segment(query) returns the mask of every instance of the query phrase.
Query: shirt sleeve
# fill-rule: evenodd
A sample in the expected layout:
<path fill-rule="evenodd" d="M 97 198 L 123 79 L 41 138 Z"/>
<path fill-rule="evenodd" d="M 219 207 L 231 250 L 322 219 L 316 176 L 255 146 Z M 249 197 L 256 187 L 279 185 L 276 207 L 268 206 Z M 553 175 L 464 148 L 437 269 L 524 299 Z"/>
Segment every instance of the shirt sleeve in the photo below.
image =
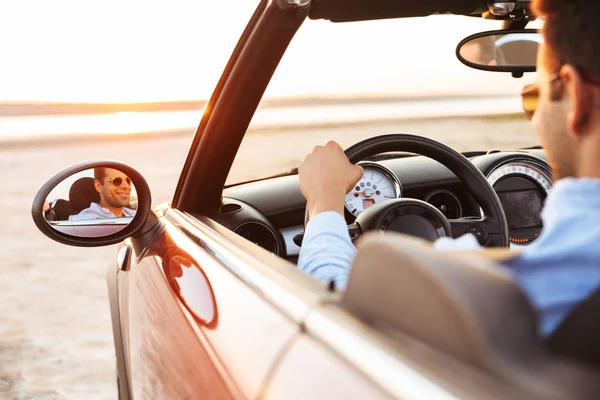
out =
<path fill-rule="evenodd" d="M 347 284 L 350 268 L 355 255 L 356 249 L 350 238 L 346 222 L 342 215 L 333 211 L 329 211 L 318 214 L 309 221 L 303 239 L 298 262 L 298 268 L 303 271 L 321 280 L 328 282 L 333 281 L 337 290 L 343 290 Z"/>

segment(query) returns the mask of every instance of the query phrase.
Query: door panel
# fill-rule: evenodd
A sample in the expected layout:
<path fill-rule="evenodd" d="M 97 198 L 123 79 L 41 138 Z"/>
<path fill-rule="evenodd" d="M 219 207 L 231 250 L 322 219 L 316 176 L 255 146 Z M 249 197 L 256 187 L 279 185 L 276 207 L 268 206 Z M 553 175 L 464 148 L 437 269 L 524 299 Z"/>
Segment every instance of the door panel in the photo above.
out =
<path fill-rule="evenodd" d="M 260 390 L 278 356 L 299 332 L 298 326 L 261 297 L 259 293 L 234 275 L 204 250 L 178 229 L 169 224 L 167 230 L 168 236 L 177 246 L 177 250 L 170 252 L 169 258 L 179 264 L 182 254 L 187 254 L 195 264 L 200 266 L 212 290 L 212 297 L 215 304 L 214 319 L 209 323 L 198 322 L 199 332 L 211 348 L 230 378 L 239 389 L 241 395 L 246 398 L 255 398 Z M 199 293 L 193 300 L 188 296 L 184 299 L 180 292 L 180 302 L 191 315 L 211 315 L 207 306 L 201 307 L 202 298 L 206 302 L 209 297 L 204 293 Z M 193 287 L 192 282 L 188 283 L 185 279 L 199 281 L 198 274 L 185 274 L 175 281 L 178 288 Z M 176 286 L 173 291 L 178 292 Z M 199 321 L 204 318 L 195 318 Z M 237 267 L 244 269 L 243 265 Z M 188 294 L 194 293 L 188 290 Z"/>
<path fill-rule="evenodd" d="M 278 356 L 298 333 L 297 325 L 266 301 L 252 288 L 235 276 L 218 261 L 210 250 L 196 243 L 166 220 L 165 234 L 155 242 L 147 255 L 137 265 L 134 259 L 126 278 L 128 289 L 128 337 L 130 373 L 133 399 L 170 399 L 191 398 L 214 399 L 243 398 L 255 398 L 259 393 Z"/>
<path fill-rule="evenodd" d="M 390 396 L 381 391 L 379 387 L 339 358 L 322 344 L 304 334 L 292 346 L 278 366 L 261 397 L 266 400 L 273 400 L 284 399 L 288 400 L 323 399 L 390 399 Z"/>
<path fill-rule="evenodd" d="M 163 258 L 160 251 L 152 251 L 137 264 L 132 259 L 132 266 L 126 277 L 128 289 L 128 335 L 129 359 L 132 394 L 134 399 L 231 399 L 235 397 L 205 345 L 197 334 L 193 320 L 186 316 L 172 291 L 163 269 Z M 152 246 L 161 250 L 167 238 L 163 237 Z"/>

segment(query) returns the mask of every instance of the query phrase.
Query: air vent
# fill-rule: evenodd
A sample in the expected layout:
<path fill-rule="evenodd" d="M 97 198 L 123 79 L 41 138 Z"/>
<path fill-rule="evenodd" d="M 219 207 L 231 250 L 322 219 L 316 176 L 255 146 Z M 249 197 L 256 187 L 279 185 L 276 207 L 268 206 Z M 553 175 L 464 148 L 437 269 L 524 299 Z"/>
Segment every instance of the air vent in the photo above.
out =
<path fill-rule="evenodd" d="M 460 202 L 456 196 L 452 192 L 445 190 L 437 190 L 432 192 L 425 197 L 425 201 L 435 207 L 439 210 L 449 219 L 457 219 L 462 217 L 462 207 Z"/>
<path fill-rule="evenodd" d="M 276 255 L 279 255 L 279 245 L 275 234 L 266 226 L 262 224 L 254 222 L 248 222 L 240 225 L 234 229 L 234 232 L 248 240 L 265 249 Z"/>
<path fill-rule="evenodd" d="M 227 203 L 229 204 L 224 204 L 220 209 L 219 211 L 221 215 L 226 215 L 235 213 L 241 211 L 243 207 L 241 205 L 234 203 Z"/>

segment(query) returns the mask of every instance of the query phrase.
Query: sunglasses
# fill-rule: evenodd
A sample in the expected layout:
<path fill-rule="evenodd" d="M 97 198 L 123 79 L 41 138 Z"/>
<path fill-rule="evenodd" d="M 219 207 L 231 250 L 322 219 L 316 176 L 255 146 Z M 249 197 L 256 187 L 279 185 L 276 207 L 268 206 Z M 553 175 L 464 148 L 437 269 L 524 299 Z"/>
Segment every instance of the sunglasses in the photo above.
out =
<path fill-rule="evenodd" d="M 125 181 L 129 187 L 130 185 L 131 187 L 131 179 L 127 177 L 123 179 L 124 178 L 118 177 L 114 177 L 116 178 L 109 179 L 105 179 L 102 181 L 107 181 L 112 182 L 115 187 L 118 187 L 122 185 L 123 181 Z"/>
<path fill-rule="evenodd" d="M 539 85 L 534 83 L 525 86 L 521 94 L 522 98 L 522 107 L 528 119 L 532 119 L 538 106 L 539 102 L 540 90 Z M 561 99 L 564 91 L 564 88 L 560 74 L 556 73 L 551 76 L 549 80 L 551 91 L 551 101 L 557 101 Z M 586 72 L 580 70 L 579 73 L 584 81 L 600 86 L 600 79 Z"/>

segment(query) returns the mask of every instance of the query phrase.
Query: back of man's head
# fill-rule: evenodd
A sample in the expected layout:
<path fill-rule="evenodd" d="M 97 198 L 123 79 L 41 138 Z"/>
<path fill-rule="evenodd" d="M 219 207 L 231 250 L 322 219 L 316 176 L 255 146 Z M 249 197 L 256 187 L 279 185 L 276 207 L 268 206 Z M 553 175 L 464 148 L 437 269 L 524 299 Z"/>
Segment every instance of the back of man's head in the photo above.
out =
<path fill-rule="evenodd" d="M 563 64 L 570 64 L 596 77 L 600 77 L 600 0 L 533 0 L 533 12 L 544 20 L 544 25 L 543 29 L 545 42 L 555 61 L 554 67 L 558 70 Z"/>

